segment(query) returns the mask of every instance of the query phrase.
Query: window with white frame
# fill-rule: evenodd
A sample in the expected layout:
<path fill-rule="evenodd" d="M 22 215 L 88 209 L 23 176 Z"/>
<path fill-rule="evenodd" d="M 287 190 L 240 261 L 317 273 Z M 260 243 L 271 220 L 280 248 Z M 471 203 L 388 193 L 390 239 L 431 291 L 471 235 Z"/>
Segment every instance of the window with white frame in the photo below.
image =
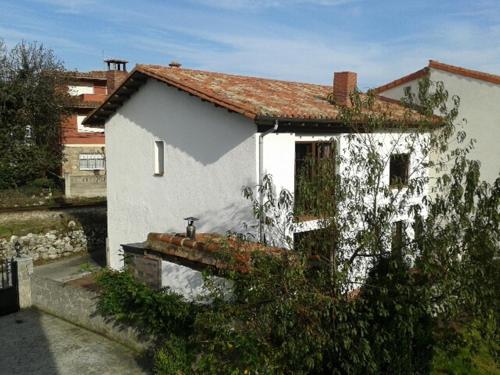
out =
<path fill-rule="evenodd" d="M 160 140 L 155 140 L 154 145 L 154 175 L 159 176 L 163 175 L 164 173 L 164 142 Z"/>
<path fill-rule="evenodd" d="M 84 94 L 94 94 L 94 89 L 93 85 L 87 85 L 83 86 L 77 85 L 68 85 L 68 91 L 69 95 L 74 96 L 78 96 Z"/>
<path fill-rule="evenodd" d="M 84 115 L 77 115 L 77 124 L 78 132 L 89 133 L 100 133 L 104 132 L 104 128 L 95 127 L 91 127 L 83 125 L 83 123 L 82 123 L 86 116 Z"/>
<path fill-rule="evenodd" d="M 82 170 L 105 170 L 105 159 L 104 154 L 96 153 L 89 154 L 91 153 L 87 154 L 79 154 L 79 169 Z"/>

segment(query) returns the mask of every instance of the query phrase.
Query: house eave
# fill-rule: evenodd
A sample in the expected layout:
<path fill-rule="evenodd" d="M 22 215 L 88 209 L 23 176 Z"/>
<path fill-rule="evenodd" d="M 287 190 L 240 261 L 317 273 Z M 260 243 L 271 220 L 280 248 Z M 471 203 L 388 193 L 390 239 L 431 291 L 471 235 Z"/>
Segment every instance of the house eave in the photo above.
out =
<path fill-rule="evenodd" d="M 82 124 L 89 126 L 103 126 L 105 123 L 115 112 L 119 108 L 147 81 L 147 76 L 144 74 L 134 69 L 129 75 L 109 96 L 103 103 L 96 108 L 83 120 Z"/>

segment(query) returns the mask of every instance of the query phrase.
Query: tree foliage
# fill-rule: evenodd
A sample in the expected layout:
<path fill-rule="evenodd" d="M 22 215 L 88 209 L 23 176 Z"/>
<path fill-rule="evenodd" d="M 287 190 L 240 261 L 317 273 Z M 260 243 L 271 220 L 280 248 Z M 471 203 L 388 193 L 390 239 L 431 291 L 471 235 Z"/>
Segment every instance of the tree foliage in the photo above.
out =
<path fill-rule="evenodd" d="M 0 40 L 0 147 L 2 151 L 0 155 L 0 188 L 7 188 L 20 186 L 36 179 L 53 176 L 59 172 L 62 160 L 62 151 L 60 135 L 62 121 L 67 114 L 68 106 L 70 99 L 64 87 L 64 66 L 55 56 L 53 51 L 36 42 L 32 43 L 21 42 L 9 51 Z"/>

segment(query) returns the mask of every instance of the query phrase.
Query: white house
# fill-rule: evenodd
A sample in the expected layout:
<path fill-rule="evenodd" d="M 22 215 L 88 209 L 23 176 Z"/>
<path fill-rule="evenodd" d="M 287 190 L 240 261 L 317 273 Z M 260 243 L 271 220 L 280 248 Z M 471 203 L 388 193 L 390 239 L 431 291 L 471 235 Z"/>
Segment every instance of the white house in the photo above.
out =
<path fill-rule="evenodd" d="M 422 69 L 374 89 L 377 94 L 389 98 L 399 100 L 405 96 L 405 89 L 409 87 L 413 93 L 418 93 L 418 81 L 427 76 L 431 81 L 444 83 L 444 88 L 450 93 L 450 101 L 453 94 L 460 97 L 459 119 L 466 119 L 465 128 L 468 138 L 473 138 L 477 140 L 475 147 L 469 157 L 481 161 L 481 178 L 491 183 L 499 176 L 500 168 L 500 149 L 499 145 L 500 137 L 500 76 L 463 68 L 442 63 L 430 59 L 428 66 Z"/>
<path fill-rule="evenodd" d="M 240 231 L 243 223 L 253 221 L 250 203 L 242 197 L 242 186 L 255 186 L 265 173 L 273 175 L 276 187 L 294 191 L 296 162 L 305 154 L 317 156 L 325 143 L 335 139 L 337 152 L 342 152 L 349 132 L 337 117 L 341 106 L 350 104 L 349 95 L 356 86 L 356 74 L 351 72 L 335 73 L 333 86 L 281 81 L 185 69 L 175 65 L 170 66 L 138 65 L 108 99 L 83 122 L 87 125 L 105 125 L 108 175 L 107 189 L 108 205 L 108 233 L 109 239 L 108 264 L 114 268 L 121 268 L 120 244 L 143 241 L 149 232 L 183 232 L 186 225 L 183 218 L 194 215 L 200 219 L 197 225 L 199 232 L 211 232 L 224 233 L 229 230 Z M 401 155 L 409 152 L 404 144 L 391 147 L 399 135 L 392 130 L 375 134 L 381 141 L 381 151 L 393 150 Z M 403 108 L 394 101 L 377 98 L 377 108 L 390 111 L 395 120 L 403 116 Z M 388 164 L 385 184 L 389 184 L 391 168 Z M 413 163 L 417 153 L 408 156 L 406 163 Z M 329 98 L 333 93 L 334 105 Z"/>

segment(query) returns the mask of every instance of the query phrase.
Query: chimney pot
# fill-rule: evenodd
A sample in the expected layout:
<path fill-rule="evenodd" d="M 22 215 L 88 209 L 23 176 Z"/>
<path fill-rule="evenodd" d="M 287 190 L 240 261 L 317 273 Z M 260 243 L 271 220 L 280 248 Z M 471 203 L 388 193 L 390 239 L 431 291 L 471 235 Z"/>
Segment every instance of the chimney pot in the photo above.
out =
<path fill-rule="evenodd" d="M 352 92 L 356 91 L 357 83 L 357 73 L 353 72 L 346 71 L 342 72 L 334 72 L 333 93 L 335 104 L 346 106 L 351 106 L 350 96 Z"/>
<path fill-rule="evenodd" d="M 127 70 L 126 63 L 127 65 L 128 61 L 119 59 L 108 59 L 104 60 L 107 65 L 108 69 L 108 71 L 122 71 L 126 72 Z"/>

